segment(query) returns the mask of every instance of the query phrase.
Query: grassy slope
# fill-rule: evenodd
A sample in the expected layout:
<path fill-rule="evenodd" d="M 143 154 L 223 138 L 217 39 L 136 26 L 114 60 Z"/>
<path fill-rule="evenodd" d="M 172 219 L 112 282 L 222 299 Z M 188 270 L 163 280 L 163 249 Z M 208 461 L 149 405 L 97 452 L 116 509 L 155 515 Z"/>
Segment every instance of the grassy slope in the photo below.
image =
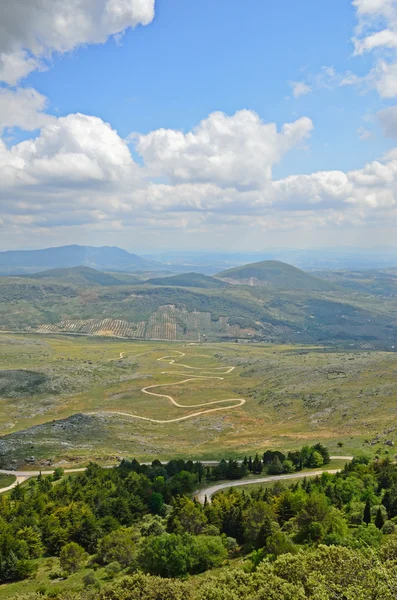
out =
<path fill-rule="evenodd" d="M 124 342 L 91 338 L 24 337 L 2 335 L 0 339 L 0 361 L 4 368 L 15 372 L 22 368 L 45 374 L 48 388 L 39 394 L 0 399 L 0 463 L 4 465 L 33 456 L 38 460 L 48 459 L 86 462 L 91 459 L 113 462 L 119 456 L 136 456 L 141 459 L 170 458 L 176 455 L 211 459 L 224 455 L 240 457 L 247 453 L 274 447 L 287 449 L 320 441 L 326 443 L 334 454 L 340 453 L 337 443 L 344 442 L 343 454 L 358 449 L 382 451 L 385 441 L 394 439 L 394 428 L 390 426 L 396 419 L 397 393 L 395 386 L 397 357 L 394 353 L 374 352 L 332 352 L 314 347 L 230 344 L 214 345 L 193 345 L 146 342 Z M 188 406 L 227 398 L 245 398 L 248 402 L 239 408 L 200 416 L 179 423 L 157 424 L 105 413 L 109 411 L 127 412 L 158 419 L 175 418 L 198 410 L 173 408 L 167 399 L 144 395 L 140 388 L 153 384 L 165 385 L 159 391 L 174 396 L 177 401 Z M 211 367 L 236 366 L 235 370 L 221 380 L 196 380 L 177 387 L 176 382 L 188 377 L 192 371 L 177 365 L 171 366 L 157 360 L 161 355 L 175 355 L 175 349 L 186 353 L 183 363 L 201 368 L 201 376 Z M 93 415 L 81 414 L 88 412 L 101 413 Z"/>

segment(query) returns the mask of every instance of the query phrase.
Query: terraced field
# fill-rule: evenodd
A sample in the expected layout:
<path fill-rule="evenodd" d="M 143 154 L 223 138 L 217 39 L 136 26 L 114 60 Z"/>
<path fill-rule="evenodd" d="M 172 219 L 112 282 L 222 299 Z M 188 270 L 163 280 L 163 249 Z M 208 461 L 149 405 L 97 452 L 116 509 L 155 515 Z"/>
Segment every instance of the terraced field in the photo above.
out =
<path fill-rule="evenodd" d="M 51 324 L 42 324 L 37 327 L 29 327 L 28 331 L 38 333 L 54 333 L 111 336 L 124 338 L 171 341 L 184 340 L 199 340 L 203 336 L 218 334 L 229 338 L 254 335 L 256 330 L 244 329 L 237 326 L 229 326 L 228 317 L 219 317 L 218 321 L 213 320 L 210 312 L 189 312 L 185 309 L 178 308 L 174 305 L 164 305 L 150 315 L 148 321 L 128 322 L 124 320 L 107 318 L 103 319 L 70 319 Z"/>

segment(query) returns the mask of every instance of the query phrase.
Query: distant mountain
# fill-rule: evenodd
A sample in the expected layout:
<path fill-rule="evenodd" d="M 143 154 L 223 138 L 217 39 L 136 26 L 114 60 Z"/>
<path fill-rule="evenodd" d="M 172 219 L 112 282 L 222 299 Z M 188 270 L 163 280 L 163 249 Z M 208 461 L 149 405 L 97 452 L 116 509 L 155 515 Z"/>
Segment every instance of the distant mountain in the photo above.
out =
<path fill-rule="evenodd" d="M 146 284 L 175 287 L 173 286 L 198 288 L 207 289 L 217 289 L 225 287 L 228 285 L 227 283 L 205 275 L 197 273 L 186 273 L 168 277 L 153 278 L 146 281 Z"/>
<path fill-rule="evenodd" d="M 128 252 L 120 248 L 107 246 L 99 247 L 70 245 L 37 250 L 29 250 L 0 252 L 0 275 L 21 274 L 28 274 L 44 270 L 85 266 L 102 271 L 125 271 L 129 272 L 161 270 L 168 269 L 164 265 Z"/>
<path fill-rule="evenodd" d="M 289 290 L 324 291 L 332 290 L 335 286 L 331 283 L 320 279 L 309 274 L 295 267 L 279 261 L 261 261 L 263 262 L 253 263 L 223 271 L 215 275 L 219 279 L 234 284 L 242 284 L 256 286 L 268 286 L 273 288 Z"/>
<path fill-rule="evenodd" d="M 28 279 L 49 280 L 60 280 L 61 283 L 83 286 L 103 286 L 126 285 L 125 278 L 118 278 L 117 273 L 113 275 L 84 266 L 77 267 L 63 268 L 47 270 L 27 275 Z M 131 284 L 141 281 L 139 277 L 127 274 L 128 283 Z"/>

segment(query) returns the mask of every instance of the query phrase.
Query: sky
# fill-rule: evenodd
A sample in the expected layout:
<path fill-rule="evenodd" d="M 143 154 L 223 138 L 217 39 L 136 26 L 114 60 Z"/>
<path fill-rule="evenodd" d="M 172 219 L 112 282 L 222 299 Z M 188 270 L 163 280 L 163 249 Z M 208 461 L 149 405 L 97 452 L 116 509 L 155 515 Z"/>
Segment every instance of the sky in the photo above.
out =
<path fill-rule="evenodd" d="M 299 3 L 283 0 L 16 0 L 0 3 L 0 250 L 39 248 L 66 244 L 117 245 L 135 252 L 193 249 L 211 251 L 260 251 L 272 248 L 361 247 L 397 246 L 397 0 L 303 0 Z"/>

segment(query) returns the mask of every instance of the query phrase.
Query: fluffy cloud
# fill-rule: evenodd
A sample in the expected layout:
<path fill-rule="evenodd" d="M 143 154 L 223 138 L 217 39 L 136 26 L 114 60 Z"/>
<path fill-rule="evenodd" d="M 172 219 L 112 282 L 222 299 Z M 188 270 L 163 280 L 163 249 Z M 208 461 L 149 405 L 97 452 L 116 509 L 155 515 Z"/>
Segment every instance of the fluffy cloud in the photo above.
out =
<path fill-rule="evenodd" d="M 361 79 L 352 80 L 351 83 L 363 83 L 369 85 L 377 90 L 382 98 L 391 98 L 397 96 L 397 6 L 395 0 L 354 0 L 353 4 L 357 10 L 358 23 L 353 41 L 355 54 L 359 55 L 376 50 L 381 51 L 392 52 L 392 57 L 387 56 L 380 58 L 367 76 Z"/>
<path fill-rule="evenodd" d="M 110 36 L 119 35 L 129 28 L 150 23 L 154 17 L 154 0 L 14 0 L 10 2 L 0 2 L 0 80 L 12 85 L 33 70 L 40 67 L 42 59 L 46 59 L 54 52 L 67 52 L 83 44 L 96 43 L 104 43 Z"/>
<path fill-rule="evenodd" d="M 24 141 L 15 145 L 9 151 L 4 144 L 0 148 L 0 188 L 7 190 L 12 184 L 14 195 L 17 189 L 28 185 L 33 192 L 35 187 L 51 186 L 51 193 L 55 195 L 65 186 L 72 195 L 78 185 L 86 188 L 98 182 L 111 184 L 115 182 L 119 185 L 124 181 L 135 176 L 137 170 L 127 145 L 110 126 L 98 118 L 79 114 L 60 118 L 45 125 L 37 138 Z"/>
<path fill-rule="evenodd" d="M 280 160 L 284 154 L 307 138 L 313 127 L 311 120 L 305 116 L 292 123 L 285 124 L 279 133 L 274 123 L 264 123 L 255 112 L 241 109 L 232 116 L 228 116 L 221 112 L 213 112 L 191 132 L 185 133 L 178 131 L 162 129 L 137 137 L 136 148 L 143 158 L 147 167 L 151 173 L 162 176 L 168 176 L 172 182 L 214 182 L 222 186 L 232 185 L 243 188 L 259 187 L 271 179 L 272 166 Z"/>
<path fill-rule="evenodd" d="M 0 133 L 6 127 L 19 127 L 25 130 L 32 130 L 37 129 L 48 123 L 52 122 L 54 118 L 42 112 L 47 108 L 47 98 L 35 90 L 30 88 L 13 90 L 13 89 L 0 87 Z"/>
<path fill-rule="evenodd" d="M 0 209 L 4 234 L 26 235 L 26 231 L 46 232 L 85 227 L 87 232 L 120 231 L 130 227 L 154 229 L 161 228 L 198 232 L 210 229 L 249 227 L 264 231 L 298 229 L 305 231 L 330 227 L 356 227 L 392 222 L 397 213 L 397 150 L 361 169 L 348 172 L 326 171 L 274 180 L 271 175 L 272 164 L 306 137 L 312 128 L 310 120 L 300 119 L 294 123 L 284 125 L 279 133 L 274 124 L 263 123 L 256 114 L 249 111 L 240 111 L 232 116 L 214 112 L 189 133 L 161 129 L 146 136 L 135 136 L 136 145 L 146 161 L 139 167 L 134 161 L 127 143 L 106 123 L 99 118 L 78 114 L 56 119 L 44 125 L 36 138 L 16 144 L 10 148 L 0 143 Z M 153 174 L 163 176 L 163 183 L 151 178 Z"/>

